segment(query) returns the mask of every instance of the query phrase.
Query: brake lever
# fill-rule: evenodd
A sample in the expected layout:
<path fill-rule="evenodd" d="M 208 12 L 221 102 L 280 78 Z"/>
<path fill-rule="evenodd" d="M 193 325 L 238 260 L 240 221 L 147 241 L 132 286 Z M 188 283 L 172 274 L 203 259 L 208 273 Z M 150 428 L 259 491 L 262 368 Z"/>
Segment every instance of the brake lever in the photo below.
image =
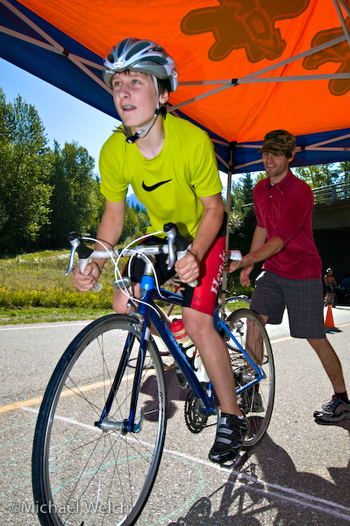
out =
<path fill-rule="evenodd" d="M 80 241 L 80 237 L 78 233 L 73 231 L 68 236 L 68 238 L 71 244 L 71 250 L 68 267 L 66 273 L 65 271 L 65 276 L 67 276 L 71 271 L 73 267 L 74 261 L 74 257 L 77 249 L 81 243 Z"/>
<path fill-rule="evenodd" d="M 176 225 L 172 223 L 168 223 L 164 225 L 164 232 L 166 233 L 168 241 L 168 250 L 169 262 L 167 268 L 167 270 L 169 270 L 174 266 L 176 258 L 175 249 L 175 241 L 178 233 Z"/>
<path fill-rule="evenodd" d="M 80 272 L 83 274 L 86 266 L 88 263 L 90 255 L 93 253 L 93 249 L 87 248 L 81 240 L 81 236 L 76 232 L 72 231 L 69 235 L 68 238 L 72 246 L 68 268 L 65 274 L 67 276 L 72 269 L 75 253 L 77 252 L 79 259 L 79 264 Z M 102 286 L 97 280 L 92 289 L 98 292 L 102 289 Z"/>

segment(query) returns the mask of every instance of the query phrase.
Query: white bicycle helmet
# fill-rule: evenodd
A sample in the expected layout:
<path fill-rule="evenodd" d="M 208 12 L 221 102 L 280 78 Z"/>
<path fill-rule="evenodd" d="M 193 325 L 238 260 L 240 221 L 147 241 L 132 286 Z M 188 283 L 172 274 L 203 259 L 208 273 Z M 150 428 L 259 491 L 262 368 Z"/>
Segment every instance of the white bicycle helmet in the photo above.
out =
<path fill-rule="evenodd" d="M 135 38 L 126 38 L 113 47 L 110 54 L 104 60 L 105 71 L 103 73 L 103 78 L 107 85 L 111 87 L 111 80 L 116 72 L 122 72 L 126 70 L 136 71 L 149 74 L 159 79 L 169 81 L 169 91 L 175 91 L 178 84 L 176 66 L 174 61 L 161 46 L 154 42 L 149 40 L 142 40 Z"/>
<path fill-rule="evenodd" d="M 159 89 L 157 79 L 167 81 L 167 87 L 168 91 L 175 91 L 178 85 L 176 64 L 163 48 L 153 41 L 134 38 L 128 38 L 123 40 L 113 47 L 110 54 L 104 60 L 105 71 L 103 73 L 103 78 L 106 84 L 112 88 L 111 80 L 115 73 L 120 73 L 127 70 L 144 73 L 151 75 L 154 83 L 158 100 L 159 98 Z M 132 143 L 139 138 L 145 137 L 153 126 L 160 112 L 159 101 L 158 103 L 152 121 L 144 128 L 131 135 L 130 129 L 124 125 L 124 132 L 127 143 Z"/>

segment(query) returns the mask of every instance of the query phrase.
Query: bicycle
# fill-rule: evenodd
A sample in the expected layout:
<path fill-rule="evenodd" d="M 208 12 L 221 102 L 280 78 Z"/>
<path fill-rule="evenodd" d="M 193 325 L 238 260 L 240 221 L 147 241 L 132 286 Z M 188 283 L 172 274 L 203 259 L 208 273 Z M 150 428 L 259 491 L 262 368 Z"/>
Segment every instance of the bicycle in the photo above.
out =
<path fill-rule="evenodd" d="M 209 417 L 219 414 L 217 398 L 210 382 L 206 384 L 200 382 L 155 304 L 157 300 L 181 306 L 182 296 L 158 286 L 153 270 L 152 257 L 160 253 L 169 253 L 169 269 L 175 263 L 175 251 L 184 251 L 176 226 L 170 223 L 164 226 L 169 245 L 123 249 L 117 251 L 95 252 L 85 246 L 81 237 L 77 235 L 71 236 L 72 248 L 68 272 L 72 265 L 76 250 L 84 267 L 89 257 L 113 257 L 116 253 L 131 257 L 142 257 L 146 264 L 141 283 L 141 298 L 136 313 L 130 315 L 110 314 L 97 319 L 84 328 L 69 345 L 56 366 L 44 395 L 37 420 L 32 453 L 32 476 L 33 494 L 41 526 L 84 525 L 132 525 L 137 521 L 151 492 L 161 460 L 167 424 L 167 396 L 163 362 L 150 329 L 154 327 L 179 367 L 189 386 L 185 407 L 186 426 L 195 434 L 206 428 Z M 234 312 L 224 321 L 217 306 L 214 317 L 215 327 L 225 340 L 230 354 L 239 402 L 250 424 L 250 429 L 243 447 L 244 454 L 231 467 L 238 466 L 262 440 L 269 424 L 273 408 L 275 384 L 274 362 L 269 338 L 258 317 L 251 310 L 243 309 Z M 260 333 L 263 347 L 263 359 L 261 364 L 256 364 L 246 348 L 247 327 L 252 323 Z M 126 278 L 118 278 L 117 287 L 126 287 L 130 284 Z"/>

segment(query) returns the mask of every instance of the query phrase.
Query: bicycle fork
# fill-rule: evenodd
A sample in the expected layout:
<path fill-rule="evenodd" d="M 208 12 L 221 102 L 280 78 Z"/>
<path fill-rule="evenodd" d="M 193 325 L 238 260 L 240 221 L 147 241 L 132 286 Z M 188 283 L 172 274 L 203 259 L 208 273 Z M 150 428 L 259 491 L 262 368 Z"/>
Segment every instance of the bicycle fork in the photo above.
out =
<path fill-rule="evenodd" d="M 135 423 L 136 410 L 141 382 L 142 373 L 144 365 L 146 352 L 145 344 L 147 345 L 150 330 L 146 326 L 145 337 L 141 337 L 141 343 L 139 349 L 133 384 L 132 395 L 130 405 L 129 418 L 125 418 L 120 421 L 109 420 L 108 417 L 116 394 L 123 379 L 136 338 L 135 334 L 130 332 L 126 339 L 122 356 L 114 379 L 99 421 L 95 421 L 94 425 L 99 428 L 104 432 L 115 431 L 119 431 L 123 436 L 130 432 L 135 433 L 140 433 L 143 417 L 143 409 L 141 409 L 141 415 L 138 423 Z"/>

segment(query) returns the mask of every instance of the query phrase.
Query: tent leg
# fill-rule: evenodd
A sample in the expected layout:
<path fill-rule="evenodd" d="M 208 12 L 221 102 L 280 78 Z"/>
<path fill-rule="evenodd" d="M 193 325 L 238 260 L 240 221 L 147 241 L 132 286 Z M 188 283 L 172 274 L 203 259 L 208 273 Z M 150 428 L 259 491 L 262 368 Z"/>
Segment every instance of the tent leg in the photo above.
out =
<path fill-rule="evenodd" d="M 226 236 L 225 247 L 227 251 L 229 248 L 229 220 L 231 208 L 231 189 L 232 177 L 233 155 L 233 151 L 236 143 L 230 143 L 230 162 L 229 164 L 230 168 L 228 172 L 227 185 L 226 203 L 227 221 Z M 226 271 L 224 271 L 222 281 L 221 307 L 223 313 L 225 309 L 225 302 L 227 291 L 227 287 L 228 275 Z"/>

